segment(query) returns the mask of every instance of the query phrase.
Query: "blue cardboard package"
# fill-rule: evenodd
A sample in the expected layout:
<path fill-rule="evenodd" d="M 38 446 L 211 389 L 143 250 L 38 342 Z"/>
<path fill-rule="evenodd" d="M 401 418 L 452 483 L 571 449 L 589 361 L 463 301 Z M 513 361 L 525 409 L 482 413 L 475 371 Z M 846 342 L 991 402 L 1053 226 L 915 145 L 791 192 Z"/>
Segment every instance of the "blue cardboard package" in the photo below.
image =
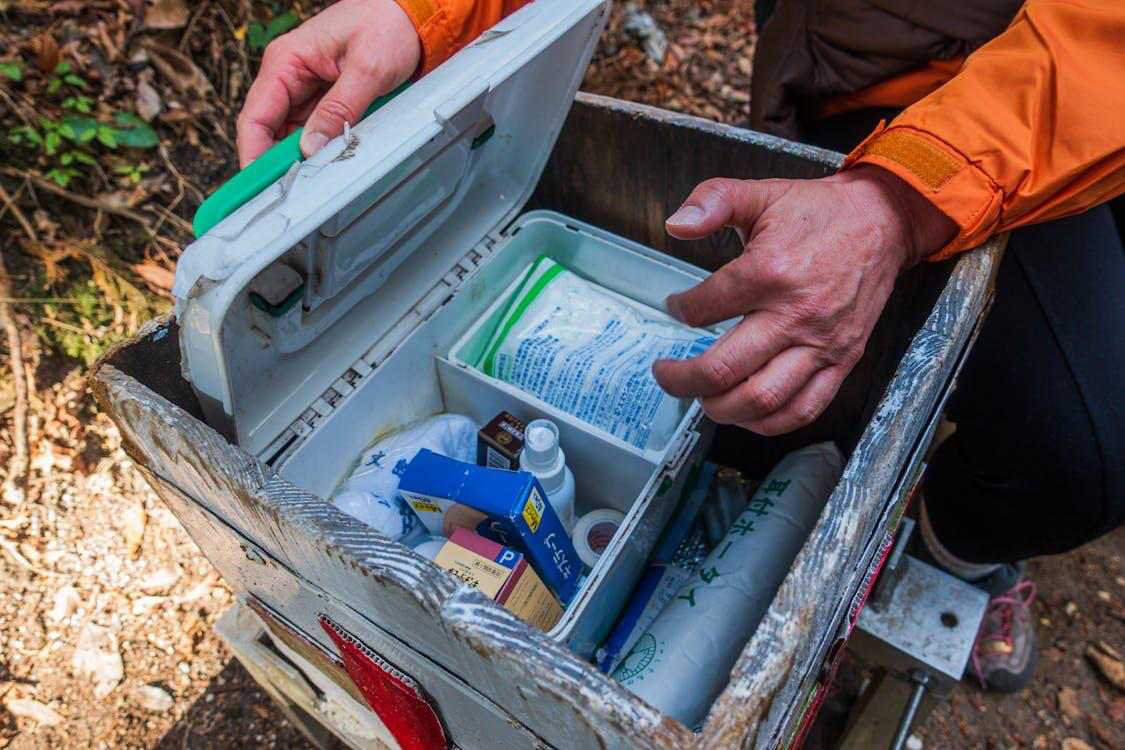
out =
<path fill-rule="evenodd" d="M 399 485 L 399 492 L 431 532 L 449 537 L 456 528 L 465 528 L 487 538 L 523 552 L 537 574 L 565 605 L 577 590 L 581 566 L 570 538 L 535 477 L 530 473 L 477 466 L 446 457 L 423 448 L 404 468 Z"/>

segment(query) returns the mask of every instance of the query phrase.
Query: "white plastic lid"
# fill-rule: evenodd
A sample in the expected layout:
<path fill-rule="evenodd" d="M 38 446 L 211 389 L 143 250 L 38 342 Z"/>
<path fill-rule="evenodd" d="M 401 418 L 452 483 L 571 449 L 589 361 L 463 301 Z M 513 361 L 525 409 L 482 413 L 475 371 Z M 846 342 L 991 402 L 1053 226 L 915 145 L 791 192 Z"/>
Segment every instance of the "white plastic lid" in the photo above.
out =
<path fill-rule="evenodd" d="M 515 218 L 534 189 L 563 124 L 608 13 L 608 0 L 535 0 L 508 17 L 351 130 L 299 165 L 186 248 L 178 263 L 174 287 L 185 377 L 192 383 L 210 424 L 250 453 L 260 454 L 310 409 L 352 363 L 398 331 L 396 327 L 474 247 Z"/>

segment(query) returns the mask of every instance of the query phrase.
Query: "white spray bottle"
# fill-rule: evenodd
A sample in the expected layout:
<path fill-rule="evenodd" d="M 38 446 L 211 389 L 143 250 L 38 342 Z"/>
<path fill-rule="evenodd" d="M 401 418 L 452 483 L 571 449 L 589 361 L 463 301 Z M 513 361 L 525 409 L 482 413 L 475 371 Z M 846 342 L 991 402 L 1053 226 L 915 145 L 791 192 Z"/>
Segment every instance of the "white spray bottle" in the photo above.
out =
<path fill-rule="evenodd" d="M 566 465 L 564 453 L 560 446 L 558 428 L 551 420 L 537 419 L 527 424 L 524 434 L 524 447 L 520 454 L 520 468 L 535 475 L 547 496 L 548 500 L 563 524 L 568 534 L 572 532 L 575 522 L 575 484 L 572 472 Z"/>

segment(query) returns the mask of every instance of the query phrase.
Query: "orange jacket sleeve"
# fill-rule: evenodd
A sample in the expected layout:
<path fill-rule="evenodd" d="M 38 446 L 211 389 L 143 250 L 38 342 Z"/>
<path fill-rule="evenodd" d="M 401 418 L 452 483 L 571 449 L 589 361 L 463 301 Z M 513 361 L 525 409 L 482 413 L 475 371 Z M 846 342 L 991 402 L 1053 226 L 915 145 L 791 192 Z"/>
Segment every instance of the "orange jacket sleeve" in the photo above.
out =
<path fill-rule="evenodd" d="M 955 240 L 933 257 L 937 260 L 978 244 L 997 232 L 1073 214 L 1125 193 L 1125 4 L 1117 0 L 1028 0 L 1006 31 L 968 57 L 960 72 L 946 84 L 905 110 L 884 130 L 882 125 L 847 157 L 845 167 L 868 162 L 890 170 L 924 194 L 961 228 Z"/>
<path fill-rule="evenodd" d="M 395 0 L 409 16 L 420 36 L 423 50 L 420 74 L 428 73 L 500 20 L 533 0 Z"/>

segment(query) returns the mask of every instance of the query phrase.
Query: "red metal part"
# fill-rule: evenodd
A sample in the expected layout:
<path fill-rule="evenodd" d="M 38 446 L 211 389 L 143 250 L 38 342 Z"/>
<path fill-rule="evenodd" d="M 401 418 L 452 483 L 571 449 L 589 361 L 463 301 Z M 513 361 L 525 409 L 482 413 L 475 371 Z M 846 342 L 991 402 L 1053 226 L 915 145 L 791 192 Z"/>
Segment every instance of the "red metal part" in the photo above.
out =
<path fill-rule="evenodd" d="M 376 713 L 403 750 L 446 750 L 450 744 L 438 716 L 414 680 L 400 671 L 330 619 L 322 615 L 317 619 L 338 649 L 346 671 L 372 709 Z"/>

